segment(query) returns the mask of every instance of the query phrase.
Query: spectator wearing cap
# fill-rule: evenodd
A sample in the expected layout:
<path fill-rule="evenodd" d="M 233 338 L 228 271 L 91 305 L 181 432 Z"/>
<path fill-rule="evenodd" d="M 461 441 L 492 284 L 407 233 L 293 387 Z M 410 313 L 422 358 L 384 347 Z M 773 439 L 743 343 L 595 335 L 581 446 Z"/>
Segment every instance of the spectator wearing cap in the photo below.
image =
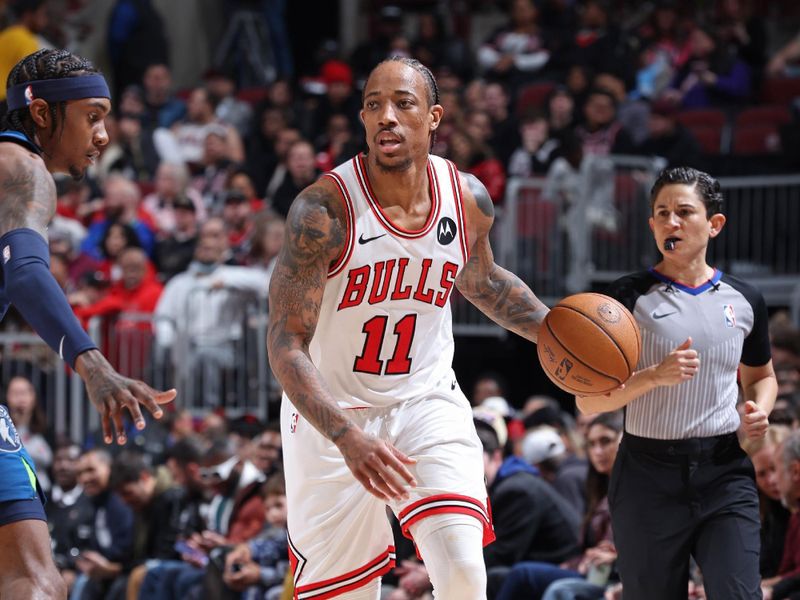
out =
<path fill-rule="evenodd" d="M 198 236 L 197 205 L 186 196 L 180 194 L 172 201 L 172 212 L 174 220 L 174 229 L 165 237 L 156 243 L 154 258 L 156 268 L 160 278 L 166 282 L 176 275 L 186 270 L 193 259 Z"/>
<path fill-rule="evenodd" d="M 142 205 L 153 216 L 158 227 L 158 239 L 164 239 L 176 230 L 176 204 L 180 203 L 185 207 L 187 201 L 192 204 L 197 220 L 203 222 L 206 218 L 206 210 L 201 195 L 195 190 L 189 187 L 189 172 L 184 163 L 163 161 L 159 164 L 154 180 L 155 190 L 143 198 Z"/>
<path fill-rule="evenodd" d="M 254 215 L 248 197 L 240 190 L 232 189 L 225 192 L 225 198 L 221 216 L 224 222 L 228 238 L 228 243 L 236 264 L 241 265 L 245 264 L 250 248 L 251 237 L 254 223 L 253 219 Z"/>
<path fill-rule="evenodd" d="M 485 470 L 496 540 L 483 550 L 488 573 L 490 594 L 499 587 L 513 565 L 522 560 L 547 562 L 557 564 L 576 554 L 578 550 L 578 533 L 580 517 L 539 475 L 537 470 L 517 456 L 503 457 L 500 441 L 495 429 L 482 420 L 475 419 L 476 429 L 483 445 Z"/>
<path fill-rule="evenodd" d="M 643 142 L 636 149 L 637 154 L 662 157 L 666 159 L 669 167 L 675 167 L 683 165 L 696 168 L 700 166 L 700 148 L 698 142 L 689 130 L 676 120 L 678 108 L 673 102 L 665 99 L 653 102 L 650 108 L 650 115 L 648 119 L 647 136 Z"/>
<path fill-rule="evenodd" d="M 316 180 L 319 174 L 316 166 L 315 151 L 311 143 L 302 140 L 295 143 L 288 149 L 286 162 L 287 170 L 286 177 L 271 199 L 271 208 L 285 219 L 289 209 L 296 196 L 305 188 Z"/>
<path fill-rule="evenodd" d="M 205 85 L 212 102 L 216 105 L 215 114 L 220 121 L 231 125 L 236 128 L 242 138 L 246 137 L 249 133 L 253 117 L 252 107 L 246 102 L 236 98 L 236 83 L 230 72 L 213 68 L 206 71 L 203 77 Z"/>
<path fill-rule="evenodd" d="M 523 422 L 528 433 L 523 441 L 523 455 L 530 464 L 539 465 L 542 476 L 579 514 L 583 514 L 586 506 L 585 486 L 588 469 L 588 462 L 577 454 L 577 445 L 573 437 L 572 419 L 558 408 L 547 406 L 525 417 Z"/>
<path fill-rule="evenodd" d="M 359 115 L 361 107 L 361 99 L 354 89 L 353 84 L 354 80 L 351 67 L 345 62 L 334 60 L 330 60 L 322 65 L 320 77 L 325 86 L 325 95 L 320 98 L 311 116 L 311 130 L 315 136 L 324 133 L 332 115 L 337 114 L 342 114 L 346 116 L 352 129 L 356 130 L 361 127 Z"/>

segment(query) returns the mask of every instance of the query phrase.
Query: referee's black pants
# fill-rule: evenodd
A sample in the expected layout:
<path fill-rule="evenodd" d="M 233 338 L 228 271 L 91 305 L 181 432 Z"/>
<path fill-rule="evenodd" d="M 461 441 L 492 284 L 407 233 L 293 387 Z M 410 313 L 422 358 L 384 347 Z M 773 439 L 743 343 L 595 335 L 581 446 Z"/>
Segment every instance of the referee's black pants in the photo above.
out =
<path fill-rule="evenodd" d="M 758 499 L 752 463 L 740 447 L 735 434 L 683 440 L 657 440 L 633 436 L 625 432 L 610 479 L 609 493 L 614 539 L 619 555 L 618 568 L 622 580 L 624 600 L 686 600 L 689 574 L 690 556 L 694 557 L 701 570 L 708 600 L 761 600 L 759 568 L 760 530 Z"/>

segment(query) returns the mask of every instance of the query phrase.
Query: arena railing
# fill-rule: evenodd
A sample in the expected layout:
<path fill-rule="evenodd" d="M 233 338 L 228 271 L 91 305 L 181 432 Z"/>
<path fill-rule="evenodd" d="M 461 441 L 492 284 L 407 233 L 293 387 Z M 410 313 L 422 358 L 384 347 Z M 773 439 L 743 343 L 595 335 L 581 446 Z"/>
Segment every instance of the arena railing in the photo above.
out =
<path fill-rule="evenodd" d="M 665 165 L 663 159 L 632 156 L 609 156 L 585 161 L 578 173 L 566 171 L 559 177 L 509 179 L 503 204 L 497 208 L 492 243 L 497 263 L 519 275 L 546 304 L 552 305 L 565 295 L 600 288 L 624 274 L 644 269 L 656 263 L 659 257 L 648 224 L 650 213 L 649 193 L 658 173 Z M 800 175 L 720 178 L 725 200 L 724 209 L 728 222 L 721 235 L 709 244 L 709 260 L 725 272 L 742 277 L 758 286 L 770 306 L 790 307 L 796 323 L 800 324 L 800 237 L 796 234 L 800 219 Z M 465 335 L 502 335 L 502 329 L 480 315 L 479 311 L 454 294 L 454 332 Z"/>
<path fill-rule="evenodd" d="M 175 403 L 175 408 L 186 409 L 199 418 L 210 410 L 222 408 L 229 419 L 251 413 L 263 421 L 276 417 L 280 390 L 269 369 L 266 345 L 267 320 L 267 299 L 243 293 L 234 302 L 229 303 L 219 321 L 221 335 L 214 344 L 180 332 L 168 348 L 157 345 L 153 332 L 154 315 L 147 313 L 121 313 L 112 318 L 93 318 L 89 324 L 89 333 L 117 370 L 124 375 L 144 380 L 157 389 L 177 388 L 179 393 Z M 100 428 L 99 415 L 90 404 L 81 379 L 64 364 L 37 335 L 30 333 L 0 332 L 0 377 L 4 383 L 16 375 L 23 375 L 33 381 L 40 402 L 55 433 L 68 435 L 73 440 L 83 442 L 87 434 Z M 195 297 L 192 305 L 201 307 L 206 304 L 201 297 Z M 197 320 L 205 317 L 195 314 Z"/>

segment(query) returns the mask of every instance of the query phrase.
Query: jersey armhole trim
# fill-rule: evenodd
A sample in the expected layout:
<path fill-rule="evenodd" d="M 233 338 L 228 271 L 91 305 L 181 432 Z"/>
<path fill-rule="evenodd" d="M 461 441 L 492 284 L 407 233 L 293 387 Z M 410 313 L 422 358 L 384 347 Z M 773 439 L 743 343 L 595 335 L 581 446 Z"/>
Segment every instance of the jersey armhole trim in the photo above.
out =
<path fill-rule="evenodd" d="M 466 225 L 465 212 L 463 204 L 463 198 L 460 179 L 458 172 L 454 164 L 448 159 L 447 164 L 450 176 L 455 202 L 455 209 L 459 223 L 458 225 L 461 232 L 459 239 L 465 267 L 470 257 L 470 249 Z"/>
<path fill-rule="evenodd" d="M 345 207 L 346 221 L 346 243 L 342 250 L 342 252 L 333 265 L 329 268 L 327 277 L 330 278 L 334 277 L 340 273 L 348 263 L 353 251 L 354 245 L 354 214 L 352 201 L 341 177 L 336 172 L 327 172 L 322 177 L 329 177 L 335 182 L 339 190 L 342 201 Z"/>

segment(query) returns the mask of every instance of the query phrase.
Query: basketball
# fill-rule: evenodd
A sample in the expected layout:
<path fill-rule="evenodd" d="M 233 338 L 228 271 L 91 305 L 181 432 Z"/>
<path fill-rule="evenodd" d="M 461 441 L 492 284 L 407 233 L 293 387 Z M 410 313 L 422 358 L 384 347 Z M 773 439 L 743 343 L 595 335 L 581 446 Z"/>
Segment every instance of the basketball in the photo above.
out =
<path fill-rule="evenodd" d="M 633 373 L 639 358 L 641 347 L 641 338 L 638 326 L 632 314 L 621 304 L 613 298 L 598 293 L 581 293 L 565 297 L 548 313 L 539 331 L 537 350 L 539 359 L 547 375 L 558 387 L 572 394 L 587 396 L 603 394 L 615 389 L 625 382 Z"/>

